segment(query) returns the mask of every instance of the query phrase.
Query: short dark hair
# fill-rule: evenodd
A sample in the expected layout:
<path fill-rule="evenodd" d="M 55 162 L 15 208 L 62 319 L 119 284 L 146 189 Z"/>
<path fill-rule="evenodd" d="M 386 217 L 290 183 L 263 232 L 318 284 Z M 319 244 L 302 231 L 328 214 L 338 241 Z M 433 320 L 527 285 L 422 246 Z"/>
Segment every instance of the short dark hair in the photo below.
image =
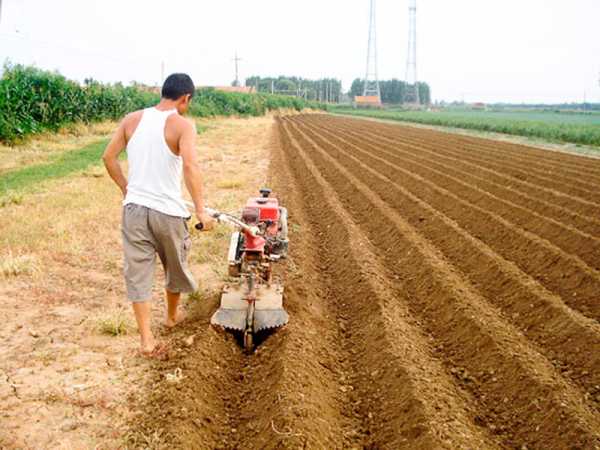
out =
<path fill-rule="evenodd" d="M 162 86 L 161 95 L 164 98 L 172 100 L 177 100 L 182 96 L 190 94 L 193 97 L 195 90 L 194 84 L 190 76 L 184 73 L 174 73 L 167 77 Z"/>

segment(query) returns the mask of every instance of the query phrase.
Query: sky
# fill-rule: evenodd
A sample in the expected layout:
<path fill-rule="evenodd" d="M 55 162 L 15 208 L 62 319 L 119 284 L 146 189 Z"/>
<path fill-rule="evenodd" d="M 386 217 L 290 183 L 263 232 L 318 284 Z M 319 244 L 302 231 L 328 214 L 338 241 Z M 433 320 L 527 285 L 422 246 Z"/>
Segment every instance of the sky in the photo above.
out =
<path fill-rule="evenodd" d="M 188 72 L 197 85 L 229 85 L 234 78 L 234 57 L 236 50 L 240 58 L 240 79 L 250 76 L 294 75 L 309 78 L 331 77 L 341 79 L 346 90 L 354 78 L 365 76 L 369 0 L 214 0 L 0 0 L 2 4 L 0 23 L 0 60 L 35 65 L 43 69 L 57 70 L 69 78 L 81 81 L 88 77 L 107 82 L 138 82 L 160 84 L 162 61 L 166 72 Z M 430 83 L 433 100 L 532 103 L 582 102 L 585 94 L 588 101 L 600 102 L 600 0 L 417 0 L 417 53 L 418 79 Z M 377 0 L 377 38 L 379 79 L 405 78 L 408 43 L 408 0 Z"/>

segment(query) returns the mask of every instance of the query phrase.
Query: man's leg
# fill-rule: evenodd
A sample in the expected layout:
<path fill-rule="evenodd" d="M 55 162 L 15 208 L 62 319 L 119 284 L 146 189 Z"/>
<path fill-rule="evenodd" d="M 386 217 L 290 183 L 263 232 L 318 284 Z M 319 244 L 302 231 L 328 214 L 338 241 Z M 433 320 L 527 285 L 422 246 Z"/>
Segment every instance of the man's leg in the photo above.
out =
<path fill-rule="evenodd" d="M 143 302 L 134 302 L 132 303 L 135 316 L 140 334 L 141 342 L 141 351 L 144 353 L 152 353 L 156 347 L 156 343 L 151 330 L 151 301 L 145 301 Z"/>
<path fill-rule="evenodd" d="M 184 313 L 179 309 L 179 305 L 181 294 L 172 292 L 166 289 L 167 307 L 167 316 L 165 322 L 165 327 L 172 328 L 184 319 Z"/>

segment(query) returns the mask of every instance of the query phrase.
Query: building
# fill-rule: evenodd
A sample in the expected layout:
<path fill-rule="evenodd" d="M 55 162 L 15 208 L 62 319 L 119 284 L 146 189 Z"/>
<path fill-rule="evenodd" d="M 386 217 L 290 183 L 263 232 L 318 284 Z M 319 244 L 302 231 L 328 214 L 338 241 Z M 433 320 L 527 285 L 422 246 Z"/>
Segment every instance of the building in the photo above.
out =
<path fill-rule="evenodd" d="M 377 96 L 355 96 L 354 99 L 354 103 L 356 107 L 381 107 L 381 102 L 379 97 Z"/>
<path fill-rule="evenodd" d="M 251 94 L 252 93 L 256 93 L 256 88 L 253 86 L 214 86 L 213 88 L 218 91 L 227 92 L 234 92 Z"/>

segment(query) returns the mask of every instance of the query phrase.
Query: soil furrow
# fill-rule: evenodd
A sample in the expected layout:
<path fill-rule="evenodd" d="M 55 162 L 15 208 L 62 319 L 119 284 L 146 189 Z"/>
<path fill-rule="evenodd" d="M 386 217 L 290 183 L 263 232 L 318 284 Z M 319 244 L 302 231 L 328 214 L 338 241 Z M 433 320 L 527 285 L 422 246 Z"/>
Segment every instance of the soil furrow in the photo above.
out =
<path fill-rule="evenodd" d="M 328 259 L 325 265 L 331 274 L 332 291 L 340 304 L 340 316 L 346 316 L 342 323 L 347 323 L 345 340 L 350 340 L 356 351 L 352 356 L 356 367 L 355 385 L 364 385 L 355 392 L 369 391 L 370 396 L 361 396 L 363 406 L 359 406 L 369 425 L 369 438 L 361 444 L 366 448 L 492 448 L 497 446 L 491 436 L 476 424 L 474 408 L 436 360 L 432 356 L 427 340 L 410 321 L 409 313 L 397 302 L 391 281 L 381 276 L 385 271 L 377 261 L 375 250 L 352 221 L 332 190 L 295 140 L 291 138 L 286 148 L 297 172 L 300 191 L 306 204 L 319 211 L 318 215 L 312 214 L 314 231 L 329 245 L 320 252 Z"/>
<path fill-rule="evenodd" d="M 344 402 L 340 395 L 340 375 L 343 371 L 338 343 L 337 323 L 313 282 L 317 262 L 301 250 L 316 245 L 309 235 L 292 230 L 291 260 L 286 284 L 285 305 L 292 319 L 287 326 L 266 339 L 255 354 L 244 355 L 237 341 L 228 333 L 218 331 L 209 324 L 210 317 L 218 305 L 218 298 L 201 302 L 201 308 L 174 338 L 174 347 L 186 350 L 172 354 L 168 361 L 156 363 L 155 385 L 143 406 L 143 420 L 135 425 L 137 443 L 141 435 L 152 439 L 144 444 L 162 448 L 246 448 L 250 449 L 287 448 L 343 448 L 347 431 L 354 428 L 354 420 L 346 416 Z M 290 202 L 291 222 L 301 227 L 305 224 L 300 203 L 296 203 L 293 186 L 283 183 L 290 178 L 283 176 L 277 187 L 289 194 L 281 200 Z M 182 382 L 166 383 L 167 374 L 176 375 L 181 369 Z M 184 343 L 188 335 L 195 335 L 191 348 Z M 277 167 L 278 174 L 287 166 L 280 163 Z M 277 153 L 278 143 L 276 139 L 272 153 Z"/>
<path fill-rule="evenodd" d="M 466 137 L 450 133 L 439 132 L 432 130 L 415 129 L 414 127 L 398 126 L 380 123 L 371 128 L 392 136 L 399 132 L 403 135 L 422 142 L 424 135 L 430 143 L 437 143 L 442 142 L 450 147 L 463 149 L 469 152 L 492 157 L 509 159 L 528 167 L 532 166 L 538 168 L 541 172 L 556 171 L 571 175 L 570 179 L 577 181 L 581 180 L 582 176 L 591 183 L 600 183 L 600 162 L 595 159 L 570 154 L 550 152 L 546 150 L 541 150 L 527 146 L 473 137 Z M 510 149 L 517 146 L 516 151 Z"/>
<path fill-rule="evenodd" d="M 528 231 L 522 230 L 493 212 L 480 207 L 462 197 L 448 191 L 410 171 L 381 159 L 358 147 L 351 146 L 361 153 L 362 163 L 368 159 L 370 167 L 377 167 L 377 171 L 392 179 L 397 179 L 399 173 L 404 173 L 403 185 L 415 195 L 458 223 L 463 228 L 507 259 L 516 263 L 522 271 L 530 275 L 551 291 L 558 293 L 569 306 L 596 320 L 600 319 L 600 306 L 597 301 L 597 294 L 600 290 L 599 274 L 578 257 L 566 253 L 549 242 Z"/>
<path fill-rule="evenodd" d="M 592 193 L 591 199 L 579 196 L 564 187 L 561 183 L 551 182 L 540 184 L 533 183 L 526 174 L 516 177 L 506 173 L 501 166 L 497 167 L 488 167 L 477 162 L 475 157 L 465 152 L 461 152 L 450 148 L 445 143 L 433 144 L 426 140 L 421 141 L 415 144 L 405 140 L 403 136 L 397 136 L 394 138 L 389 138 L 381 134 L 374 134 L 361 128 L 361 132 L 396 145 L 402 145 L 412 148 L 417 151 L 424 150 L 430 150 L 437 153 L 441 157 L 449 157 L 470 165 L 476 170 L 483 172 L 492 176 L 502 179 L 504 183 L 510 186 L 525 186 L 530 189 L 549 194 L 558 201 L 561 206 L 568 207 L 569 204 L 578 211 L 581 206 L 586 211 L 591 211 L 593 207 L 594 214 L 600 214 L 600 205 L 596 202 L 597 196 Z"/>
<path fill-rule="evenodd" d="M 573 180 L 569 178 L 561 176 L 557 168 L 554 172 L 534 170 L 533 164 L 522 163 L 522 165 L 516 163 L 512 163 L 509 158 L 501 156 L 493 158 L 484 156 L 479 153 L 477 148 L 472 149 L 456 147 L 451 147 L 444 141 L 415 140 L 402 136 L 399 140 L 421 147 L 435 148 L 454 155 L 460 155 L 460 158 L 493 170 L 500 170 L 507 175 L 515 179 L 525 180 L 548 188 L 555 189 L 561 192 L 584 199 L 597 205 L 595 191 L 598 185 L 595 181 L 586 182 L 581 180 Z"/>
<path fill-rule="evenodd" d="M 598 445 L 598 419 L 584 403 L 580 393 L 562 379 L 548 362 L 530 347 L 526 340 L 512 327 L 503 321 L 471 284 L 459 274 L 440 252 L 373 191 L 294 125 L 292 133 L 305 148 L 312 161 L 340 198 L 345 207 L 368 237 L 380 250 L 380 257 L 410 297 L 409 307 L 438 342 L 439 356 L 457 378 L 461 379 L 481 405 L 485 417 L 503 425 L 495 430 L 509 446 L 560 447 L 568 446 L 591 447 Z"/>
<path fill-rule="evenodd" d="M 407 218 L 413 216 L 412 225 L 425 231 L 435 245 L 486 295 L 490 302 L 501 308 L 510 322 L 515 323 L 526 336 L 537 344 L 549 360 L 553 361 L 556 367 L 585 391 L 587 397 L 593 399 L 596 387 L 600 382 L 600 354 L 589 355 L 587 349 L 600 346 L 600 325 L 565 306 L 561 298 L 549 292 L 529 276 L 525 274 L 514 264 L 504 259 L 486 245 L 420 199 L 378 172 L 358 163 L 355 173 L 364 175 L 363 181 L 368 183 L 371 178 L 369 171 L 394 187 L 391 193 L 388 186 L 377 183 L 372 188 L 391 205 L 404 212 Z M 324 142 L 332 149 L 337 149 L 336 158 L 343 165 L 346 159 L 337 147 L 330 142 Z M 406 200 L 397 196 L 399 192 Z M 452 240 L 446 238 L 450 235 L 454 236 Z M 317 134 L 313 133 L 313 138 L 317 138 Z M 599 402 L 593 405 L 598 408 Z"/>
<path fill-rule="evenodd" d="M 503 142 L 499 144 L 497 141 L 481 139 L 469 139 L 463 140 L 452 138 L 457 135 L 447 133 L 436 136 L 436 142 L 443 141 L 458 148 L 462 148 L 492 156 L 500 156 L 527 167 L 531 165 L 543 172 L 554 172 L 558 171 L 569 175 L 569 179 L 580 180 L 582 175 L 591 183 L 600 183 L 600 160 L 573 154 L 556 153 L 538 149 L 533 147 Z M 518 147 L 518 151 L 510 151 L 514 144 Z"/>
<path fill-rule="evenodd" d="M 600 343 L 600 326 L 595 322 L 566 307 L 561 297 L 550 292 L 529 276 L 524 273 L 513 263 L 504 259 L 488 246 L 412 194 L 385 176 L 385 180 L 396 188 L 391 193 L 388 187 L 377 184 L 372 187 L 392 205 L 406 213 L 412 210 L 413 226 L 429 231 L 432 242 L 461 269 L 491 302 L 501 308 L 510 322 L 515 323 L 526 336 L 537 344 L 558 369 L 583 388 L 589 398 L 594 398 L 595 387 L 600 381 L 600 354 L 590 357 L 586 349 L 598 347 Z M 369 182 L 368 167 L 358 165 L 357 174 L 364 174 L 364 181 Z M 411 202 L 407 202 L 398 197 L 398 191 Z M 339 153 L 336 158 L 343 164 L 345 159 Z M 451 241 L 446 237 L 450 235 L 455 236 Z"/>
<path fill-rule="evenodd" d="M 433 166 L 445 172 L 449 172 L 456 175 L 456 177 L 471 181 L 472 184 L 493 195 L 508 202 L 524 208 L 529 208 L 534 212 L 551 220 L 564 225 L 583 236 L 600 241 L 600 220 L 593 217 L 585 216 L 561 206 L 556 205 L 541 198 L 530 195 L 520 190 L 492 180 L 489 176 L 479 176 L 475 174 L 472 168 L 454 159 L 445 158 L 434 152 L 424 149 L 417 151 L 397 145 L 392 145 L 376 138 L 370 138 L 364 133 L 360 133 L 341 126 L 337 130 L 343 130 L 347 137 L 351 137 L 353 142 L 360 142 L 367 147 L 385 150 L 387 154 L 397 160 L 401 158 L 409 158 L 414 161 L 422 162 L 429 167 Z M 319 124 L 317 128 L 336 131 L 335 125 L 327 125 Z M 442 161 L 450 161 L 446 164 Z"/>
<path fill-rule="evenodd" d="M 600 270 L 600 238 L 582 232 L 572 227 L 561 223 L 554 219 L 539 214 L 525 206 L 521 206 L 497 196 L 481 188 L 469 180 L 469 176 L 458 177 L 450 175 L 452 168 L 448 166 L 443 166 L 439 169 L 433 168 L 429 165 L 437 163 L 428 161 L 425 165 L 419 160 L 415 161 L 411 156 L 399 156 L 397 152 L 393 153 L 382 149 L 362 139 L 343 138 L 330 131 L 316 126 L 314 130 L 322 130 L 345 145 L 350 145 L 369 149 L 370 153 L 392 164 L 397 164 L 449 191 L 473 199 L 473 203 L 478 205 L 488 210 L 492 209 L 495 213 L 524 230 L 535 230 L 536 235 L 549 241 L 567 253 L 577 256 L 593 269 Z M 464 190 L 471 191 L 470 196 L 465 194 Z"/>
<path fill-rule="evenodd" d="M 496 167 L 500 166 L 505 170 L 510 168 L 513 176 L 521 178 L 525 177 L 528 179 L 537 179 L 547 182 L 559 182 L 571 192 L 580 192 L 584 195 L 588 195 L 598 188 L 599 183 L 597 179 L 587 177 L 580 173 L 569 176 L 563 168 L 559 166 L 550 168 L 542 167 L 539 163 L 528 161 L 524 161 L 520 158 L 510 157 L 502 152 L 497 150 L 490 153 L 483 151 L 480 146 L 476 145 L 451 146 L 448 141 L 442 140 L 428 140 L 428 143 L 435 146 L 442 145 L 446 148 L 458 151 L 466 155 L 473 156 L 473 161 L 480 162 L 491 167 Z M 407 141 L 419 145 L 423 145 L 423 140 L 406 137 Z"/>

